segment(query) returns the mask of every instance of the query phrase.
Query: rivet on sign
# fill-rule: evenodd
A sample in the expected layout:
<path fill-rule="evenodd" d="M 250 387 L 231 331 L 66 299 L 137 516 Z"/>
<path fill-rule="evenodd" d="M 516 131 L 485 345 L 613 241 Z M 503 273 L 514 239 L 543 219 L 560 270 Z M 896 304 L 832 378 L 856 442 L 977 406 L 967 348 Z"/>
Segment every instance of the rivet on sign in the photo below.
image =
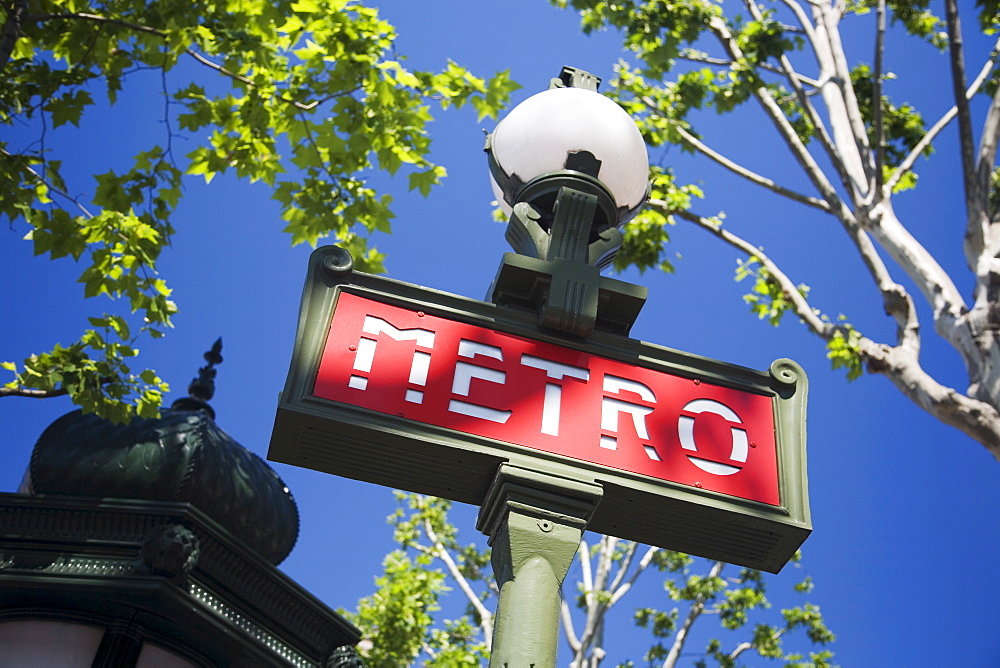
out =
<path fill-rule="evenodd" d="M 756 442 L 752 441 L 751 440 L 749 444 L 751 448 L 756 448 L 757 446 Z"/>
<path fill-rule="evenodd" d="M 349 345 L 349 350 L 351 351 L 355 351 L 357 350 L 357 346 L 355 345 Z"/>
<path fill-rule="evenodd" d="M 417 314 L 418 317 L 424 317 L 425 315 L 426 314 L 422 311 L 418 311 Z"/>
<path fill-rule="evenodd" d="M 703 487 L 702 483 L 698 482 L 695 482 L 695 487 L 700 489 L 701 488 Z"/>
<path fill-rule="evenodd" d="M 693 379 L 694 384 L 696 385 L 700 385 L 701 383 L 702 382 L 698 379 Z"/>

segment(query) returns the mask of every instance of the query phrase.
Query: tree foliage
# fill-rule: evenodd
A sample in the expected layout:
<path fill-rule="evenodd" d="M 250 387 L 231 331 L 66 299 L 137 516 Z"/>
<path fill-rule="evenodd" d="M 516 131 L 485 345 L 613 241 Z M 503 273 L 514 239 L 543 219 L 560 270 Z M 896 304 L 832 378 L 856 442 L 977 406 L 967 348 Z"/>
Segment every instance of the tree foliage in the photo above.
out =
<path fill-rule="evenodd" d="M 709 0 L 553 0 L 553 4 L 579 11 L 583 31 L 617 30 L 632 58 L 618 64 L 610 93 L 638 122 L 649 146 L 673 145 L 714 162 L 736 178 L 760 187 L 763 196 L 781 197 L 824 215 L 847 236 L 896 335 L 884 338 L 861 332 L 843 316 L 829 317 L 806 287 L 796 283 L 759 244 L 734 232 L 723 215 L 700 215 L 697 199 L 710 196 L 667 169 L 656 168 L 651 206 L 629 224 L 617 267 L 672 269 L 666 250 L 670 225 L 680 220 L 699 226 L 741 254 L 736 277 L 751 286 L 745 300 L 754 314 L 776 326 L 790 312 L 825 343 L 831 363 L 853 379 L 866 371 L 886 376 L 906 396 L 936 418 L 965 432 L 1000 459 L 1000 220 L 996 158 L 1000 129 L 1000 88 L 997 84 L 997 3 L 980 1 L 973 19 L 993 44 L 992 48 L 972 53 L 963 40 L 959 2 L 948 0 L 933 5 L 925 0 L 782 1 L 722 3 Z M 969 275 L 953 275 L 912 232 L 919 221 L 901 221 L 893 207 L 894 198 L 918 188 L 916 165 L 921 157 L 929 158 L 949 126 L 957 128 L 960 161 L 952 169 L 967 206 L 954 237 L 963 244 Z M 912 105 L 890 99 L 885 84 L 896 75 L 886 69 L 886 35 L 889 30 L 943 51 L 951 79 L 933 85 L 951 95 L 952 107 L 937 118 L 926 117 Z M 761 114 L 774 133 L 774 149 L 752 166 L 730 158 L 733 147 L 719 146 L 698 131 L 706 112 L 731 115 L 736 123 L 754 106 L 753 124 L 759 127 Z M 920 362 L 922 342 L 935 334 L 959 354 L 968 380 L 967 388 L 951 387 L 943 377 L 933 375 Z M 779 183 L 766 175 L 783 156 L 805 178 L 803 186 Z M 874 38 L 861 54 L 848 54 L 848 35 L 855 44 L 863 33 Z M 931 314 L 934 334 L 921 327 L 917 305 Z M 911 68 L 898 76 L 926 78 L 927 74 Z M 801 247 L 797 253 L 822 252 Z M 973 285 L 967 295 L 958 286 Z"/>
<path fill-rule="evenodd" d="M 311 243 L 327 236 L 351 251 L 360 269 L 378 272 L 383 258 L 365 242 L 369 233 L 390 231 L 391 198 L 369 186 L 365 176 L 375 170 L 406 173 L 410 188 L 426 195 L 447 173 L 428 159 L 430 102 L 442 108 L 471 104 L 481 117 L 495 115 L 515 86 L 504 71 L 485 81 L 452 62 L 439 72 L 410 71 L 394 53 L 395 30 L 374 9 L 350 0 L 196 0 L 4 0 L 0 47 L 0 127 L 19 131 L 0 139 L 0 220 L 26 221 L 35 254 L 78 261 L 84 297 L 109 297 L 117 302 L 110 313 L 97 314 L 77 341 L 2 366 L 14 375 L 0 390 L 0 396 L 69 394 L 84 409 L 114 420 L 156 413 L 165 384 L 153 371 L 131 369 L 140 339 L 162 337 L 177 310 L 167 281 L 158 274 L 157 259 L 174 234 L 173 220 L 186 177 L 201 176 L 206 183 L 224 172 L 271 187 L 292 244 Z M 58 158 L 63 126 L 86 126 L 86 119 L 129 94 L 151 75 L 158 79 L 159 95 L 144 105 L 162 125 L 161 137 L 134 137 L 141 144 L 131 163 L 64 165 Z M 64 175 L 91 169 L 94 183 L 68 183 Z"/>
<path fill-rule="evenodd" d="M 687 555 L 601 535 L 592 546 L 585 537 L 578 548 L 578 578 L 568 577 L 563 586 L 561 624 L 573 668 L 597 668 L 606 656 L 606 629 L 614 613 L 649 631 L 649 649 L 635 649 L 635 661 L 670 668 L 683 656 L 696 656 L 695 665 L 731 668 L 754 656 L 793 665 L 829 667 L 833 654 L 825 647 L 836 639 L 824 623 L 818 607 L 805 601 L 777 612 L 771 610 L 762 573 L 693 558 Z M 377 592 L 359 602 L 357 611 L 348 615 L 366 636 L 361 649 L 367 664 L 377 668 L 411 665 L 443 666 L 481 666 L 488 662 L 497 589 L 489 564 L 489 551 L 459 541 L 458 531 L 448 518 L 449 500 L 397 492 L 398 510 L 388 518 L 399 547 L 385 559 L 385 574 L 376 580 Z M 663 607 L 634 607 L 626 613 L 624 601 L 641 577 L 646 581 L 662 577 Z M 714 616 L 719 623 L 718 635 L 707 640 L 703 649 L 692 648 L 692 629 L 699 620 Z M 432 614 L 447 606 L 442 597 L 449 589 L 460 593 L 466 609 L 437 624 Z M 812 581 L 806 576 L 792 586 L 796 596 L 806 596 L 812 592 Z M 462 608 L 448 600 L 449 611 Z M 800 567 L 796 555 L 793 568 Z"/>

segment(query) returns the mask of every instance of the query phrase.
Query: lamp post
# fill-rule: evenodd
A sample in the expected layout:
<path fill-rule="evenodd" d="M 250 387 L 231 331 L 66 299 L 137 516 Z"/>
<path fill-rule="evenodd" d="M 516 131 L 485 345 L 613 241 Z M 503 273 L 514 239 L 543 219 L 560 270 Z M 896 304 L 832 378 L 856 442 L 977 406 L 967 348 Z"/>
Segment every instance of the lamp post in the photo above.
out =
<path fill-rule="evenodd" d="M 566 67 L 550 88 L 515 107 L 486 141 L 493 190 L 509 218 L 506 237 L 517 254 L 506 253 L 491 290 L 491 299 L 497 305 L 536 312 L 540 326 L 578 337 L 587 337 L 596 329 L 626 335 L 646 298 L 645 288 L 599 275 L 602 268 L 610 265 L 624 238 L 619 227 L 636 214 L 648 197 L 648 161 L 644 142 L 633 120 L 620 107 L 597 92 L 598 78 L 581 71 Z M 555 666 L 559 634 L 558 620 L 562 584 L 588 523 L 602 497 L 603 486 L 551 472 L 506 464 L 502 464 L 480 510 L 477 528 L 488 535 L 499 593 L 490 664 L 491 668 L 539 668 Z"/>

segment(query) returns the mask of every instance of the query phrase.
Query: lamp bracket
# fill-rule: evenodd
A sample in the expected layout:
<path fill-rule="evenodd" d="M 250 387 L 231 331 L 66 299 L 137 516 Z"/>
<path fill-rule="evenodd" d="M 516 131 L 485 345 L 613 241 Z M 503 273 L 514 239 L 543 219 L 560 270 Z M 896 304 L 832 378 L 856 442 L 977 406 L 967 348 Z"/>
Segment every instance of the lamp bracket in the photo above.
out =
<path fill-rule="evenodd" d="M 525 201 L 515 205 L 508 226 L 506 237 L 519 256 L 507 252 L 491 290 L 491 299 L 495 304 L 530 310 L 538 314 L 539 325 L 587 338 L 596 328 L 626 335 L 645 300 L 646 288 L 600 276 L 601 268 L 610 263 L 621 244 L 622 234 L 617 228 L 605 225 L 595 234 L 596 221 L 602 202 L 601 192 L 588 192 L 560 184 L 550 211 L 543 211 Z"/>
<path fill-rule="evenodd" d="M 490 290 L 489 300 L 498 305 L 538 314 L 538 321 L 541 326 L 585 338 L 598 331 L 627 336 L 646 300 L 647 288 L 602 275 L 597 267 L 580 262 L 573 262 L 561 259 L 547 260 L 506 252 Z"/>

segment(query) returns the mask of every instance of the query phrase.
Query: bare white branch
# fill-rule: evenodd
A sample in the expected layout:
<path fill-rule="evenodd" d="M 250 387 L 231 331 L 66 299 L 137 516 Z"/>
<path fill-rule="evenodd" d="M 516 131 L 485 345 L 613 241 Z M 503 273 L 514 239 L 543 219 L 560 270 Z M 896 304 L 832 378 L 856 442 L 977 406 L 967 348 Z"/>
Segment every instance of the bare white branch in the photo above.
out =
<path fill-rule="evenodd" d="M 883 171 L 885 160 L 886 136 L 881 100 L 883 96 L 882 78 L 883 74 L 884 48 L 886 25 L 886 5 L 885 0 L 877 0 L 877 18 L 872 97 L 873 101 L 873 117 L 872 121 L 876 136 L 875 157 L 875 197 L 879 198 L 883 197 Z"/>
<path fill-rule="evenodd" d="M 937 120 L 908 154 L 896 169 L 891 177 L 884 186 L 887 191 L 891 192 L 905 173 L 912 169 L 917 159 L 921 155 L 940 133 L 955 117 L 958 111 L 957 106 L 953 106 Z M 992 71 L 998 54 L 1000 50 L 1000 39 L 995 44 L 989 57 L 980 70 L 976 78 L 967 88 L 965 92 L 965 100 L 969 100 L 980 90 Z"/>
<path fill-rule="evenodd" d="M 425 520 L 423 524 L 424 531 L 433 546 L 433 554 L 444 562 L 448 571 L 475 610 L 480 619 L 480 625 L 483 631 L 486 644 L 489 650 L 492 641 L 493 631 L 493 615 L 485 606 L 461 571 L 450 552 L 437 535 L 429 521 Z"/>
<path fill-rule="evenodd" d="M 594 584 L 591 570 L 590 555 L 590 549 L 585 539 L 581 539 L 578 549 L 579 558 L 582 574 L 582 585 L 585 591 L 592 591 Z"/>
<path fill-rule="evenodd" d="M 560 603 L 560 613 L 561 621 L 567 641 L 574 653 L 578 653 L 581 648 L 581 644 L 577 635 L 576 635 L 570 607 L 564 596 Z"/>
<path fill-rule="evenodd" d="M 826 3 L 812 3 L 811 9 L 817 38 L 812 44 L 820 66 L 820 79 L 825 82 L 821 89 L 828 113 L 834 139 L 841 160 L 851 179 L 851 194 L 856 206 L 864 206 L 873 195 L 874 173 L 874 161 L 869 148 L 866 128 L 851 84 L 850 67 L 840 38 L 839 27 L 840 12 Z"/>
<path fill-rule="evenodd" d="M 680 53 L 677 58 L 680 60 L 684 60 L 722 68 L 723 67 L 728 68 L 733 66 L 734 62 L 728 59 L 712 57 L 706 54 L 690 51 Z M 818 80 L 796 73 L 796 78 L 800 84 L 813 88 L 817 88 L 821 85 Z M 762 70 L 778 75 L 785 76 L 786 73 L 781 69 L 769 63 L 761 63 L 760 66 Z"/>
<path fill-rule="evenodd" d="M 793 191 L 736 163 L 705 144 L 700 140 L 682 127 L 677 126 L 677 131 L 692 148 L 740 177 L 790 199 L 827 212 L 831 211 L 829 205 L 823 200 Z"/>
<path fill-rule="evenodd" d="M 722 227 L 712 220 L 686 211 L 672 213 L 699 226 L 748 256 L 756 257 L 767 270 L 772 279 L 780 285 L 785 296 L 793 305 L 793 310 L 809 329 L 825 340 L 832 338 L 836 330 L 834 326 L 820 318 L 794 283 L 763 250 Z M 659 200 L 651 200 L 648 206 L 666 208 L 666 202 Z"/>
<path fill-rule="evenodd" d="M 755 90 L 754 94 L 762 108 L 777 130 L 799 165 L 830 207 L 830 211 L 846 224 L 852 220 L 853 216 L 850 210 L 841 199 L 821 168 L 799 138 L 788 120 L 767 89 L 762 87 Z M 724 21 L 718 18 L 709 21 L 710 29 L 733 59 L 739 59 L 742 54 Z"/>
<path fill-rule="evenodd" d="M 815 44 L 817 40 L 816 35 L 816 31 L 804 9 L 799 3 L 794 0 L 782 0 L 783 4 L 790 9 L 795 16 L 803 33 L 804 33 L 811 44 Z"/>
<path fill-rule="evenodd" d="M 674 668 L 680 656 L 689 634 L 692 627 L 695 622 L 704 610 L 705 604 L 705 599 L 699 599 L 692 602 L 687 615 L 681 627 L 675 635 L 674 642 L 663 664 L 663 668 Z M 723 562 L 716 561 L 711 568 L 707 577 L 709 578 L 718 577 L 724 566 Z"/>
<path fill-rule="evenodd" d="M 618 589 L 629 570 L 633 558 L 639 545 L 633 541 L 630 541 L 621 561 L 619 568 L 614 578 L 608 587 L 609 591 L 614 592 Z"/>
<path fill-rule="evenodd" d="M 837 147 L 826 126 L 826 122 L 810 100 L 811 94 L 802 87 L 802 77 L 794 68 L 787 56 L 783 55 L 779 59 L 781 70 L 792 89 L 801 107 L 813 128 L 813 134 L 827 155 L 846 192 L 852 192 L 852 178 Z M 798 20 L 809 28 L 805 31 L 813 47 L 814 52 L 818 54 L 820 49 L 825 48 L 824 44 L 817 43 L 817 34 L 801 7 L 792 3 L 797 12 Z M 760 8 L 753 2 L 747 1 L 746 5 L 756 20 L 764 20 Z M 815 85 L 821 94 L 825 82 L 816 80 Z M 846 220 L 841 216 L 842 221 Z"/>
<path fill-rule="evenodd" d="M 654 556 L 660 549 L 650 546 L 629 578 L 628 581 L 614 589 L 609 606 L 610 607 L 619 601 L 624 595 L 628 593 L 638 578 L 650 565 Z"/>

